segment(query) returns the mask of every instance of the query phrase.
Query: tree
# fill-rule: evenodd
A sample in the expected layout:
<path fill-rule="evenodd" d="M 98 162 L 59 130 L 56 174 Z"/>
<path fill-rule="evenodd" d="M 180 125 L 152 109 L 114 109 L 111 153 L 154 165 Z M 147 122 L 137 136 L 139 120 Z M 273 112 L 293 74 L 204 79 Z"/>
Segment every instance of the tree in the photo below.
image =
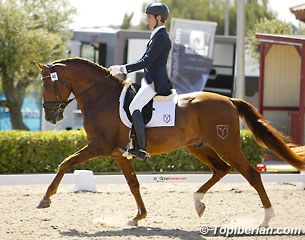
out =
<path fill-rule="evenodd" d="M 126 13 L 125 13 L 122 24 L 121 23 L 120 29 L 130 29 L 131 27 L 131 21 L 133 17 L 133 13 L 134 15 L 133 11 L 130 15 Z"/>
<path fill-rule="evenodd" d="M 269 20 L 265 18 L 262 18 L 256 23 L 252 29 L 248 31 L 246 43 L 249 48 L 250 53 L 252 58 L 256 60 L 259 60 L 259 53 L 260 45 L 258 40 L 256 37 L 256 33 L 280 34 L 292 34 L 293 30 L 292 25 L 288 23 L 279 20 L 273 19 Z"/>
<path fill-rule="evenodd" d="M 75 10 L 69 6 L 67 0 L 11 0 L 7 1 L 3 0 L 0 3 L 0 72 L 1 88 L 7 100 L 0 100 L 0 106 L 8 108 L 10 112 L 10 118 L 13 129 L 21 129 L 28 130 L 27 126 L 23 123 L 21 109 L 26 89 L 37 80 L 37 70 L 32 61 L 39 61 L 46 62 L 54 60 L 54 58 L 61 58 L 66 55 L 67 49 L 67 42 L 72 35 L 68 33 L 68 25 Z"/>

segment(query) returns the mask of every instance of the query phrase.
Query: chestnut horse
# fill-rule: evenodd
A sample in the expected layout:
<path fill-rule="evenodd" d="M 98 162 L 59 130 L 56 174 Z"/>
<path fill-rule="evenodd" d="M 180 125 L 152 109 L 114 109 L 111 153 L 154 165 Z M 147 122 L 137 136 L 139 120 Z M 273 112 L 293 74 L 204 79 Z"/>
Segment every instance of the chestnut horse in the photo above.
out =
<path fill-rule="evenodd" d="M 265 211 L 264 219 L 260 226 L 268 226 L 269 221 L 274 214 L 271 204 L 263 185 L 260 174 L 248 161 L 243 154 L 241 149 L 239 117 L 243 118 L 259 144 L 267 148 L 279 157 L 300 170 L 305 170 L 305 162 L 303 158 L 292 151 L 285 142 L 284 136 L 268 124 L 252 105 L 240 99 L 231 98 L 212 93 L 202 92 L 195 92 L 179 95 L 176 111 L 175 127 L 165 127 L 147 128 L 147 150 L 153 155 L 169 152 L 184 147 L 201 162 L 209 167 L 213 173 L 212 177 L 194 193 L 195 208 L 199 216 L 203 214 L 205 206 L 202 200 L 205 193 L 223 177 L 231 171 L 231 166 L 235 168 L 256 190 L 260 198 Z M 44 208 L 49 207 L 51 202 L 50 197 L 55 194 L 62 179 L 67 170 L 76 164 L 82 163 L 94 158 L 104 156 L 111 156 L 118 164 L 124 175 L 136 202 L 138 210 L 136 215 L 128 224 L 137 225 L 139 220 L 146 218 L 147 212 L 140 191 L 139 184 L 132 161 L 122 157 L 119 147 L 126 146 L 129 140 L 129 130 L 121 121 L 119 115 L 119 97 L 123 86 L 119 79 L 111 75 L 107 69 L 89 61 L 78 58 L 72 58 L 53 62 L 51 65 L 35 64 L 41 69 L 43 92 L 43 105 L 45 112 L 45 119 L 53 124 L 62 119 L 65 106 L 74 99 L 68 99 L 70 94 L 73 93 L 83 114 L 84 126 L 88 140 L 88 144 L 77 152 L 63 160 L 59 167 L 59 171 L 48 188 L 37 208 Z"/>

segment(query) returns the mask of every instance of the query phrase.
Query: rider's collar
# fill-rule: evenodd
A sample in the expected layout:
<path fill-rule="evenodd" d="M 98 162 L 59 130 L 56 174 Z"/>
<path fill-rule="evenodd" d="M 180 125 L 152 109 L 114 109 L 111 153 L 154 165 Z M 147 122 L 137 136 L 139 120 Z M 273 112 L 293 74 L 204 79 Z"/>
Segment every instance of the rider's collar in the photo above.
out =
<path fill-rule="evenodd" d="M 153 30 L 150 36 L 150 38 L 151 40 L 156 33 L 158 31 L 163 28 L 165 28 L 165 25 L 162 25 L 158 27 Z"/>

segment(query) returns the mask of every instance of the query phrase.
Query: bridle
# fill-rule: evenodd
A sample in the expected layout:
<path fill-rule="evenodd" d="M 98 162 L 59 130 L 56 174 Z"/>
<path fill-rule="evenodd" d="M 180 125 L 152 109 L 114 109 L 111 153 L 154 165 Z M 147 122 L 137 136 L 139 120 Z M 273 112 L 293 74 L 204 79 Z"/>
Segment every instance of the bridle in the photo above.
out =
<path fill-rule="evenodd" d="M 65 82 L 61 80 L 58 76 L 53 63 L 50 63 L 46 65 L 50 69 L 50 74 L 46 76 L 44 76 L 40 79 L 43 81 L 48 78 L 51 78 L 54 91 L 56 97 L 56 101 L 44 101 L 42 105 L 44 109 L 56 114 L 57 118 L 63 115 L 63 113 L 66 107 L 74 100 L 79 96 L 83 94 L 95 86 L 96 82 L 91 86 L 73 97 L 68 99 L 69 100 L 63 100 L 63 98 L 60 93 L 58 89 L 57 82 L 59 82 L 67 89 L 71 92 L 72 92 L 72 87 L 70 86 Z M 111 74 L 110 74 L 106 76 L 103 78 L 105 79 L 111 76 Z"/>
<path fill-rule="evenodd" d="M 53 63 L 48 63 L 47 66 L 50 70 L 50 74 L 41 78 L 42 82 L 43 81 L 48 78 L 51 78 L 54 91 L 56 97 L 56 101 L 44 101 L 42 105 L 44 109 L 56 114 L 57 116 L 58 117 L 62 115 L 65 109 L 75 98 L 75 97 L 68 99 L 70 100 L 65 101 L 61 95 L 59 89 L 58 91 L 58 86 L 57 82 L 60 82 L 67 89 L 71 92 L 72 92 L 72 88 L 65 82 L 60 80 L 58 76 L 56 71 L 55 71 Z"/>

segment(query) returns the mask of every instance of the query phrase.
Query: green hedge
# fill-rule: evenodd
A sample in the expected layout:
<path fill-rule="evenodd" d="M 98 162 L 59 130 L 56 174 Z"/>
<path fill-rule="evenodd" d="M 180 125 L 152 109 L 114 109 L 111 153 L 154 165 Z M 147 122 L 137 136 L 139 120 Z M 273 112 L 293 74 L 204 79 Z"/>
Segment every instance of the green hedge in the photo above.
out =
<path fill-rule="evenodd" d="M 0 131 L 0 173 L 4 174 L 11 173 L 53 173 L 57 171 L 59 163 L 65 158 L 84 146 L 87 142 L 84 130 L 72 130 L 70 131 L 47 131 L 39 132 L 17 131 Z M 184 149 L 182 149 L 171 153 L 154 156 L 151 160 L 144 162 L 137 160 L 133 160 L 134 166 L 138 172 L 160 172 L 187 171 L 192 172 L 209 170 L 198 161 Z M 241 137 L 244 153 L 249 160 L 254 164 L 260 163 L 265 150 L 256 144 L 251 133 L 247 130 L 241 130 Z M 77 169 L 89 169 L 97 173 L 106 172 L 119 172 L 120 170 L 115 162 L 110 158 L 101 158 L 76 166 Z M 69 171 L 72 172 L 74 168 Z"/>

